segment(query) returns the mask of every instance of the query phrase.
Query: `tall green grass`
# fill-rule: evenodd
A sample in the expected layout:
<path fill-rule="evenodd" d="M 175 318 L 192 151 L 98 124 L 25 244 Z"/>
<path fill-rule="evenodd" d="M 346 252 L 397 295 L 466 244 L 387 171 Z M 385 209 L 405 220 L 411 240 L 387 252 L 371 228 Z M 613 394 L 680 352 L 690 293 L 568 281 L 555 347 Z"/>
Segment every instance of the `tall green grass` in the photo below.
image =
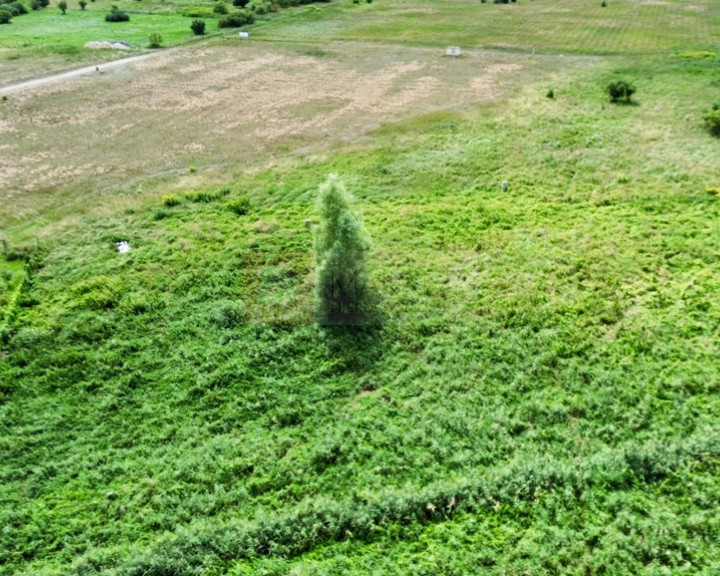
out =
<path fill-rule="evenodd" d="M 160 195 L 139 210 L 92 216 L 58 241 L 48 241 L 32 264 L 0 363 L 0 571 L 4 574 L 363 574 L 376 569 L 387 573 L 464 574 L 482 569 L 490 573 L 713 573 L 717 568 L 718 388 L 720 205 L 706 190 L 717 186 L 716 142 L 694 121 L 720 79 L 714 60 L 668 57 L 642 60 L 610 59 L 553 81 L 556 99 L 547 100 L 545 83 L 526 84 L 509 101 L 460 114 L 434 114 L 383 127 L 362 145 L 245 174 L 221 192 L 196 190 L 168 204 Z M 369 270 L 382 298 L 383 325 L 370 329 L 317 329 L 312 323 L 312 234 L 303 224 L 313 213 L 317 188 L 329 172 L 343 175 L 374 241 Z M 620 74 L 638 84 L 637 106 L 614 107 L 605 102 L 604 84 Z M 130 242 L 130 253 L 118 254 L 118 241 Z"/>

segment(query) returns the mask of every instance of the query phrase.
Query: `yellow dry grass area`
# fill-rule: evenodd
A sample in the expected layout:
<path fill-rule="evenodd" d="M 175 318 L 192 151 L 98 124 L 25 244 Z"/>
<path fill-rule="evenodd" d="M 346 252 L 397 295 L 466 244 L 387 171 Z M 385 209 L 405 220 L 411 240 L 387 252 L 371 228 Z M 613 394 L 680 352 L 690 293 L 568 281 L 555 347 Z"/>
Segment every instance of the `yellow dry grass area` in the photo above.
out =
<path fill-rule="evenodd" d="M 323 47 L 324 56 L 304 55 L 302 46 L 285 47 L 258 43 L 239 46 L 197 46 L 158 54 L 152 58 L 13 93 L 0 107 L 0 226 L 11 229 L 82 197 L 82 204 L 108 200 L 114 193 L 166 175 L 185 185 L 194 178 L 198 184 L 256 162 L 263 164 L 287 152 L 325 150 L 341 142 L 354 141 L 383 123 L 438 109 L 457 109 L 502 97 L 522 72 L 543 70 L 541 59 L 528 56 L 466 51 L 461 58 L 447 58 L 442 50 L 422 48 L 395 48 L 351 43 L 334 43 Z M 199 173 L 178 180 L 192 165 Z"/>

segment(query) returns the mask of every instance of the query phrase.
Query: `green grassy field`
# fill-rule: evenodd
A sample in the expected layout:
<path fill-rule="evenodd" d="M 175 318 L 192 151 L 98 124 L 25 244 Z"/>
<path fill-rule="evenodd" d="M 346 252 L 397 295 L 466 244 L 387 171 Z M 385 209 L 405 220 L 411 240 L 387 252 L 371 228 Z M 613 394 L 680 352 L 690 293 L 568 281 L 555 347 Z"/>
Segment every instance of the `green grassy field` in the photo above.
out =
<path fill-rule="evenodd" d="M 647 23 L 648 33 L 631 54 L 622 40 L 597 40 L 596 51 L 621 53 L 587 58 L 587 65 L 519 74 L 502 100 L 417 116 L 384 125 L 352 144 L 246 165 L 232 181 L 184 190 L 162 181 L 123 208 L 99 207 L 63 226 L 52 211 L 36 225 L 41 242 L 10 242 L 13 250 L 27 249 L 26 266 L 0 261 L 0 307 L 27 270 L 9 328 L 0 337 L 0 574 L 74 575 L 601 574 L 716 574 L 720 568 L 720 422 L 720 302 L 720 179 L 716 162 L 720 146 L 702 127 L 701 114 L 720 98 L 720 66 L 708 39 L 719 31 L 710 2 L 695 4 L 708 27 L 706 40 L 662 17 Z M 371 273 L 382 300 L 383 325 L 362 329 L 320 329 L 312 323 L 312 234 L 303 223 L 313 216 L 317 188 L 331 172 L 343 177 L 373 239 Z M 334 4 L 299 13 L 297 30 L 287 12 L 256 27 L 267 39 L 296 38 L 321 29 L 333 39 L 354 9 L 369 16 L 354 23 L 366 41 L 387 42 L 406 26 L 413 5 L 419 30 L 431 30 L 439 20 L 422 0 L 387 6 L 377 0 L 370 5 Z M 554 40 L 553 48 L 566 54 L 589 51 L 574 42 L 595 28 L 570 0 L 546 7 L 545 24 L 567 17 L 578 34 Z M 506 6 L 448 2 L 437 7 L 451 23 L 454 5 L 461 32 L 467 10 L 538 10 L 542 1 Z M 635 105 L 609 105 L 603 87 L 616 77 L 630 78 L 638 88 Z M 693 13 L 686 2 L 643 5 L 682 18 Z M 230 207 L 243 195 L 250 199 L 250 212 L 240 217 Z M 132 245 L 128 255 L 116 252 L 116 241 Z M 372 15 L 384 14 L 383 39 Z M 535 45 L 518 36 L 515 48 Z M 48 222 L 58 234 L 42 234 Z"/>

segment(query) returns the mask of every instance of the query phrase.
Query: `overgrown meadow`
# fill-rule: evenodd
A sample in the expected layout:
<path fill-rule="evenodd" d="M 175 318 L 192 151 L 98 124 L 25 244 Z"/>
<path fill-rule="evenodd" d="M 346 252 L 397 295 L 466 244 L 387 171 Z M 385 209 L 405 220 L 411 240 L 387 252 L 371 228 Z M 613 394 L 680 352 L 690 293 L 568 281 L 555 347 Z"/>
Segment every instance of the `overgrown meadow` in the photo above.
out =
<path fill-rule="evenodd" d="M 703 128 L 702 113 L 720 98 L 720 69 L 715 46 L 678 45 L 669 50 L 588 58 L 588 66 L 544 79 L 522 80 L 506 101 L 415 117 L 377 129 L 365 139 L 321 154 L 289 156 L 272 167 L 249 166 L 242 176 L 217 187 L 150 194 L 146 203 L 110 213 L 101 209 L 50 239 L 10 245 L 0 271 L 0 574 L 151 575 L 248 574 L 716 574 L 720 568 L 720 362 L 720 207 L 719 142 Z M 317 327 L 313 321 L 313 230 L 317 190 L 330 173 L 343 179 L 373 241 L 369 262 L 381 321 L 365 327 Z M 610 104 L 603 88 L 617 77 L 631 80 L 637 88 L 633 105 Z M 523 4 L 482 8 L 523 10 Z M 116 243 L 125 241 L 131 251 L 119 254 Z"/>

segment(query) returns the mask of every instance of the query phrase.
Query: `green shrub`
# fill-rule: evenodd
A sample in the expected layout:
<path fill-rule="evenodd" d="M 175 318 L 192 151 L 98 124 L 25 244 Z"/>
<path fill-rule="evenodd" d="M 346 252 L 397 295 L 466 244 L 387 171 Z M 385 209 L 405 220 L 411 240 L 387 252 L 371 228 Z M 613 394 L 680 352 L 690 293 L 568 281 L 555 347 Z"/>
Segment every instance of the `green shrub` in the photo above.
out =
<path fill-rule="evenodd" d="M 192 21 L 190 28 L 194 35 L 204 35 L 206 26 L 205 22 L 202 20 L 196 19 Z"/>
<path fill-rule="evenodd" d="M 149 47 L 152 48 L 160 48 L 162 43 L 162 37 L 159 33 L 155 32 L 149 34 Z"/>
<path fill-rule="evenodd" d="M 606 86 L 605 91 L 609 96 L 612 103 L 622 102 L 631 103 L 631 96 L 636 92 L 636 88 L 631 84 L 624 80 L 616 80 L 611 82 Z"/>
<path fill-rule="evenodd" d="M 67 13 L 66 12 L 68 6 L 66 1 L 65 0 L 61 0 L 58 4 L 58 7 L 61 11 L 63 15 Z"/>
<path fill-rule="evenodd" d="M 12 13 L 4 7 L 0 7 L 0 24 L 6 24 L 10 22 L 12 18 Z"/>
<path fill-rule="evenodd" d="M 173 194 L 169 194 L 162 197 L 162 203 L 167 207 L 173 207 L 181 204 L 181 199 L 177 195 Z"/>
<path fill-rule="evenodd" d="M 546 97 L 550 99 L 554 99 L 555 94 L 554 93 L 554 89 L 550 88 L 546 94 Z"/>
<path fill-rule="evenodd" d="M 213 12 L 216 14 L 224 15 L 228 14 L 228 8 L 226 4 L 221 1 L 216 3 L 213 7 Z"/>
<path fill-rule="evenodd" d="M 706 128 L 710 133 L 712 135 L 716 137 L 720 137 L 720 109 L 713 107 L 713 110 L 706 112 L 703 117 L 704 124 Z"/>
<path fill-rule="evenodd" d="M 233 0 L 233 6 L 241 8 L 245 8 L 249 2 L 249 0 Z"/>
<path fill-rule="evenodd" d="M 86 0 L 79 0 L 79 5 L 82 11 L 84 11 L 86 8 L 87 4 Z"/>
<path fill-rule="evenodd" d="M 235 200 L 228 204 L 228 208 L 234 213 L 239 216 L 245 215 L 249 212 L 250 208 L 250 202 L 247 196 L 240 196 Z"/>
<path fill-rule="evenodd" d="M 253 24 L 255 20 L 254 16 L 248 12 L 242 11 L 232 15 L 227 16 L 219 20 L 218 24 L 219 28 L 236 28 Z"/>
<path fill-rule="evenodd" d="M 130 16 L 125 12 L 121 10 L 115 5 L 113 5 L 110 12 L 105 17 L 105 22 L 124 22 L 130 20 Z"/>

